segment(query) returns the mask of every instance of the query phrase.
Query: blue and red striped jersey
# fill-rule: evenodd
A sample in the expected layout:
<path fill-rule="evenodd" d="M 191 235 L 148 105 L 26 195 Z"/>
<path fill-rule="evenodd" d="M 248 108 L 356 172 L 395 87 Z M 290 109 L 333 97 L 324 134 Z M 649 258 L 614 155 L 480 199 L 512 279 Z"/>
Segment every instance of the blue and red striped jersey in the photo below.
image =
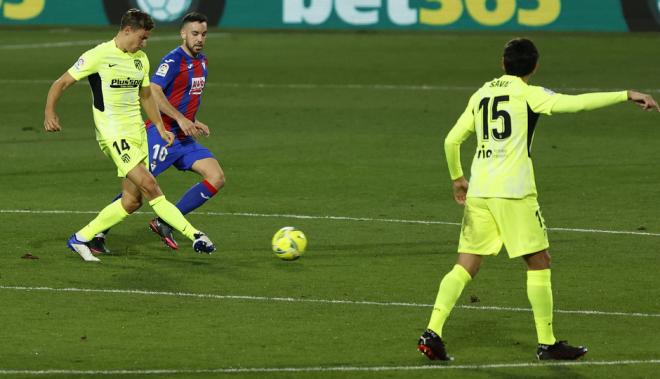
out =
<path fill-rule="evenodd" d="M 194 57 L 189 55 L 179 46 L 164 56 L 161 60 L 158 68 L 151 78 L 151 82 L 160 85 L 170 103 L 187 118 L 193 121 L 201 103 L 201 96 L 204 89 L 208 71 L 207 70 L 208 61 L 205 55 L 201 53 Z M 178 124 L 173 118 L 161 113 L 165 128 L 175 134 L 177 138 L 181 140 L 186 138 L 185 134 L 181 131 Z M 146 120 L 146 128 L 153 127 L 151 120 Z"/>

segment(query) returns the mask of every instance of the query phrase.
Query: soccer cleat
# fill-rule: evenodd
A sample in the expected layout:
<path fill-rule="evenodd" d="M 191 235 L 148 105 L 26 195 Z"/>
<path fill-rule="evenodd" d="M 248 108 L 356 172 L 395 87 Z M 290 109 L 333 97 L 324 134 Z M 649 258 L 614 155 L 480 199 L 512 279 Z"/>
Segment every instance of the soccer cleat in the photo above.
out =
<path fill-rule="evenodd" d="M 420 352 L 431 360 L 436 360 L 449 361 L 454 359 L 447 355 L 444 344 L 441 337 L 431 330 L 427 329 L 420 337 L 418 341 L 418 346 L 417 348 Z"/>
<path fill-rule="evenodd" d="M 97 235 L 90 241 L 87 244 L 88 247 L 93 254 L 110 254 L 111 252 L 107 247 L 105 244 L 105 237 L 103 236 Z"/>
<path fill-rule="evenodd" d="M 169 247 L 174 250 L 178 249 L 178 245 L 173 236 L 173 231 L 172 227 L 165 222 L 159 218 L 154 218 L 156 219 L 151 220 L 149 226 L 152 231 L 160 236 L 162 241 Z"/>
<path fill-rule="evenodd" d="M 583 346 L 574 347 L 567 344 L 567 341 L 558 341 L 552 345 L 539 344 L 537 350 L 537 358 L 540 360 L 575 360 L 583 356 L 587 353 L 588 349 Z"/>
<path fill-rule="evenodd" d="M 92 262 L 96 262 L 101 261 L 94 256 L 89 248 L 86 243 L 81 241 L 77 239 L 76 234 L 73 234 L 67 242 L 67 246 L 73 251 L 80 255 L 84 261 Z"/>
<path fill-rule="evenodd" d="M 193 248 L 195 252 L 201 253 L 205 253 L 210 254 L 216 250 L 215 246 L 205 234 L 200 232 L 194 235 L 195 239 L 193 242 Z"/>

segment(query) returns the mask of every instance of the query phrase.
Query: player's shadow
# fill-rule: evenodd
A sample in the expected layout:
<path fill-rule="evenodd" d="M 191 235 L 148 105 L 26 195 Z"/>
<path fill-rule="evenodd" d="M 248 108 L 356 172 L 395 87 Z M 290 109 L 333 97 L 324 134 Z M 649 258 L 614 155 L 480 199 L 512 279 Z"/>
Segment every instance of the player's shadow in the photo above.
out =
<path fill-rule="evenodd" d="M 171 265 L 176 265 L 187 264 L 191 266 L 207 266 L 211 263 L 203 258 L 207 255 L 196 253 L 189 246 L 187 238 L 177 251 L 165 246 L 162 242 L 155 241 L 155 237 L 149 236 L 145 237 L 142 230 L 136 230 L 131 233 L 121 233 L 109 234 L 106 242 L 112 253 L 105 256 L 127 258 L 136 257 L 147 258 L 153 261 L 165 262 Z"/>

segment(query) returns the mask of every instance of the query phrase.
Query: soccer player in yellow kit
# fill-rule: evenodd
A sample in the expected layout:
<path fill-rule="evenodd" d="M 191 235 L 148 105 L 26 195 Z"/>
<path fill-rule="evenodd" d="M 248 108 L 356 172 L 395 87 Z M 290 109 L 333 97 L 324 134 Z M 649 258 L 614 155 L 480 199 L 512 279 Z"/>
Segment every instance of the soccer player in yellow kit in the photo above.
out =
<path fill-rule="evenodd" d="M 538 339 L 537 358 L 541 360 L 574 360 L 586 354 L 588 348 L 581 346 L 574 347 L 556 339 L 553 332 L 553 301 L 551 287 L 549 246 L 545 225 L 538 203 L 531 156 L 531 148 L 534 130 L 540 114 L 569 113 L 595 109 L 631 100 L 646 110 L 660 110 L 652 96 L 633 91 L 591 93 L 574 96 L 555 93 L 544 88 L 527 84 L 537 67 L 539 53 L 531 40 L 520 38 L 510 41 L 505 45 L 502 62 L 506 74 L 486 83 L 471 96 L 467 107 L 445 139 L 445 151 L 456 201 L 465 207 L 458 249 L 457 264 L 442 279 L 428 327 L 418 341 L 418 350 L 432 360 L 451 360 L 446 351 L 442 337 L 444 324 L 466 284 L 478 273 L 483 256 L 497 255 L 504 244 L 510 258 L 522 257 L 527 265 L 527 295 L 532 307 Z M 460 161 L 460 146 L 472 133 L 476 134 L 477 146 L 472 164 L 469 185 L 464 176 Z"/>
<path fill-rule="evenodd" d="M 137 9 L 130 9 L 123 15 L 119 31 L 113 39 L 85 52 L 72 67 L 53 83 L 47 95 L 44 126 L 47 132 L 59 132 L 61 128 L 55 107 L 64 90 L 82 78 L 88 78 L 93 93 L 93 113 L 96 130 L 96 138 L 103 153 L 111 159 L 118 169 L 118 176 L 122 178 L 122 197 L 106 207 L 87 225 L 71 236 L 67 243 L 68 247 L 77 253 L 86 261 L 99 261 L 90 251 L 88 244 L 94 235 L 113 226 L 138 209 L 144 196 L 158 216 L 193 241 L 193 249 L 198 252 L 211 253 L 216 248 L 206 235 L 192 226 L 175 206 L 166 200 L 155 179 L 148 169 L 148 147 L 146 133 L 140 111 L 140 105 L 154 123 L 163 139 L 171 145 L 175 135 L 165 130 L 159 111 L 151 91 L 149 77 L 149 60 L 142 50 L 155 24 L 149 15 Z M 197 130 L 186 130 L 187 134 L 199 134 Z"/>

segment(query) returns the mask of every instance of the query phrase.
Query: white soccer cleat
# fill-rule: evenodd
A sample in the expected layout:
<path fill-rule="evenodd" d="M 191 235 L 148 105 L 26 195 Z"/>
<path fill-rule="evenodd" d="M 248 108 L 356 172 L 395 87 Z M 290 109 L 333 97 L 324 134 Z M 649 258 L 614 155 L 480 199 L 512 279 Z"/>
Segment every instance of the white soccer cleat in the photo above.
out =
<path fill-rule="evenodd" d="M 100 259 L 96 258 L 92 253 L 86 243 L 81 241 L 77 239 L 76 234 L 73 234 L 67 242 L 67 246 L 73 251 L 80 255 L 84 261 L 91 262 L 100 262 Z"/>
<path fill-rule="evenodd" d="M 195 239 L 193 242 L 193 248 L 195 252 L 202 253 L 210 254 L 217 250 L 215 246 L 205 234 L 201 232 L 194 234 Z"/>

